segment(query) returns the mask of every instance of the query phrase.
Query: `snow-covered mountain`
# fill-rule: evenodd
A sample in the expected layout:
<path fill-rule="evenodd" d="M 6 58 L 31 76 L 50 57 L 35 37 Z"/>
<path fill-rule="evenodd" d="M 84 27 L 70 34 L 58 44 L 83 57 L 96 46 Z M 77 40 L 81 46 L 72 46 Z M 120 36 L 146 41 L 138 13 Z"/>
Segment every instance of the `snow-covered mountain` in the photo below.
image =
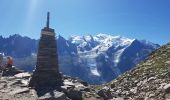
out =
<path fill-rule="evenodd" d="M 79 53 L 84 53 L 90 51 L 94 51 L 98 50 L 100 52 L 104 52 L 108 50 L 108 48 L 112 47 L 113 45 L 116 48 L 121 47 L 119 46 L 124 47 L 125 47 L 131 44 L 134 40 L 129 39 L 124 37 L 117 36 L 113 36 L 105 34 L 99 34 L 95 36 L 78 36 L 72 37 L 68 40 L 70 41 L 74 44 L 76 44 L 78 48 Z"/>
<path fill-rule="evenodd" d="M 159 47 L 159 45 L 146 41 L 142 40 L 142 41 L 134 39 L 131 39 L 119 36 L 113 36 L 105 34 L 99 34 L 95 36 L 88 35 L 90 36 L 75 36 L 71 37 L 68 41 L 76 45 L 77 49 L 78 60 L 74 62 L 78 62 L 78 65 L 86 69 L 87 72 L 86 72 L 85 76 L 80 77 L 87 81 L 94 84 L 99 83 L 104 83 L 109 81 L 115 78 L 119 75 L 132 68 L 137 64 L 142 61 L 154 50 Z"/>
<path fill-rule="evenodd" d="M 103 62 L 107 62 L 111 57 L 111 63 L 114 63 L 112 69 L 117 71 L 113 72 L 117 75 L 116 76 L 120 74 L 122 72 L 118 69 L 120 68 L 113 68 L 116 67 L 120 60 L 120 58 L 125 49 L 129 47 L 134 40 L 133 39 L 129 39 L 124 37 L 117 36 L 113 36 L 105 34 L 99 34 L 95 36 L 79 36 L 71 37 L 69 40 L 69 41 L 77 46 L 77 49 L 80 60 L 83 64 L 83 61 L 87 61 L 84 63 L 88 62 L 87 63 L 86 67 L 87 66 L 89 67 L 90 71 L 89 73 L 97 77 L 101 77 L 101 70 L 97 67 L 101 65 L 96 65 Z M 104 57 L 103 59 L 104 61 L 99 60 L 97 63 L 97 58 L 101 56 L 102 57 Z M 111 66 L 112 66 L 112 65 L 108 65 Z M 114 76 L 116 75 L 111 75 Z M 106 67 L 105 65 L 104 67 Z M 112 49 L 114 50 L 111 50 Z"/>
<path fill-rule="evenodd" d="M 60 71 L 66 74 L 74 77 L 78 77 L 92 84 L 99 84 L 104 83 L 110 81 L 115 78 L 119 75 L 132 68 L 137 64 L 142 61 L 154 50 L 159 47 L 159 45 L 146 41 L 142 40 L 142 41 L 135 39 L 131 39 L 119 36 L 115 36 L 104 34 L 99 34 L 95 36 L 87 35 L 89 36 L 73 36 L 71 37 L 67 40 L 61 36 L 57 37 L 58 52 L 59 56 L 59 61 Z M 23 37 L 16 35 L 15 35 L 8 38 L 4 38 L 0 37 L 0 44 L 2 44 L 0 48 L 0 50 L 4 52 L 7 55 L 11 55 L 15 57 L 16 59 L 17 65 L 24 69 L 28 70 L 32 70 L 35 64 L 35 58 L 33 54 L 36 54 L 38 40 L 34 40 L 30 39 L 27 37 Z M 25 65 L 28 67 L 25 67 L 24 63 L 28 63 Z M 27 43 L 27 45 L 23 45 L 23 44 Z M 30 67 L 29 65 L 28 61 L 30 62 Z M 18 45 L 19 42 L 21 45 Z M 25 61 L 22 61 L 23 58 Z"/>

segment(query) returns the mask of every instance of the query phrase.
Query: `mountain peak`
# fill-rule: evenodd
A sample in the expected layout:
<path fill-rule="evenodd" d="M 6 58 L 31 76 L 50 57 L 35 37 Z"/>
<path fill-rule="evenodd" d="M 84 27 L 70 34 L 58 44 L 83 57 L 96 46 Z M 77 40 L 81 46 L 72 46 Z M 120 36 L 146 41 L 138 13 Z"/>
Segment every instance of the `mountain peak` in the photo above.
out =
<path fill-rule="evenodd" d="M 22 37 L 22 36 L 18 34 L 13 34 L 15 35 L 10 35 L 9 38 L 11 37 L 11 38 L 15 37 L 13 38 L 21 37 Z"/>
<path fill-rule="evenodd" d="M 102 39 L 107 38 L 120 38 L 122 37 L 118 35 L 116 36 L 110 35 L 108 34 L 100 33 L 95 36 L 99 38 L 104 38 Z"/>

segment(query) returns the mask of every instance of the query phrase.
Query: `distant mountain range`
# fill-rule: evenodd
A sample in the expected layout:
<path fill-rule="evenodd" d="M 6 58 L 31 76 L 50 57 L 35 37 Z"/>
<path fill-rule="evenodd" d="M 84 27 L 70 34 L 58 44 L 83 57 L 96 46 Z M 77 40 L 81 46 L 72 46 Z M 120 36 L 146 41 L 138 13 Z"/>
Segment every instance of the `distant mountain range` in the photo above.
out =
<path fill-rule="evenodd" d="M 113 36 L 105 34 L 99 34 L 95 36 L 88 35 L 90 36 L 77 36 L 71 37 L 67 40 L 61 36 L 57 37 L 58 52 L 59 56 L 59 61 L 60 71 L 65 74 L 75 77 L 78 77 L 92 84 L 100 84 L 108 82 L 115 78 L 126 71 L 131 69 L 137 64 L 142 61 L 153 51 L 159 47 L 159 45 L 147 41 L 134 39 L 131 39 L 119 36 Z M 28 37 L 23 37 L 19 35 L 15 34 L 15 35 L 10 36 L 7 38 L 0 37 L 0 52 L 2 52 L 6 55 L 10 55 L 14 57 L 16 66 L 20 68 L 28 71 L 32 71 L 34 68 L 36 60 L 36 55 L 38 44 L 38 40 L 32 39 Z"/>

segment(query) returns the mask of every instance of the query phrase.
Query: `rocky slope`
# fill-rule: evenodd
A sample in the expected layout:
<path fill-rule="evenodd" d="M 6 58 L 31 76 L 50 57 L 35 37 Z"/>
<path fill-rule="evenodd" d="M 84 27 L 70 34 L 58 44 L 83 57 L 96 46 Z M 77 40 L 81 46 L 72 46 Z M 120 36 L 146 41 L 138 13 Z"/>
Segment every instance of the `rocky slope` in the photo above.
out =
<path fill-rule="evenodd" d="M 60 87 L 59 87 L 56 89 L 48 89 L 40 91 L 36 91 L 35 89 L 28 87 L 29 80 L 31 76 L 31 74 L 27 72 L 23 72 L 19 71 L 21 72 L 17 74 L 11 74 L 11 72 L 0 77 L 0 100 L 102 100 L 102 98 L 96 94 L 94 90 L 90 88 L 90 86 L 85 82 L 76 78 L 74 78 L 67 76 L 63 75 L 63 80 L 62 78 L 64 85 Z M 15 69 L 13 69 L 13 72 L 19 72 Z"/>
<path fill-rule="evenodd" d="M 151 54 L 147 59 L 147 60 L 140 64 L 139 64 L 133 69 L 127 72 L 116 79 L 110 83 L 101 86 L 101 85 L 96 87 L 98 90 L 98 94 L 106 99 L 119 98 L 127 100 L 132 100 L 130 99 L 137 100 L 169 100 L 170 98 L 170 44 L 168 44 L 166 45 L 161 47 Z"/>

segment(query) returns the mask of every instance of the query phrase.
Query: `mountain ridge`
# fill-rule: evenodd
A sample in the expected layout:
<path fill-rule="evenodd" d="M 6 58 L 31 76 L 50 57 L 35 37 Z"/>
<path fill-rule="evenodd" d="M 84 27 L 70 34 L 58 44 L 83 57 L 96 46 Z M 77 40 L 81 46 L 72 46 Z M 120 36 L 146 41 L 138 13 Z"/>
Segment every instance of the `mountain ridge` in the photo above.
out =
<path fill-rule="evenodd" d="M 90 35 L 88 36 L 76 36 L 71 38 L 67 40 L 61 36 L 59 35 L 57 38 L 58 51 L 59 57 L 59 61 L 60 71 L 67 75 L 73 76 L 74 77 L 78 77 L 92 84 L 99 84 L 103 83 L 108 82 L 115 78 L 121 74 L 132 68 L 141 61 L 143 61 L 152 51 L 156 49 L 159 45 L 151 43 L 151 42 L 142 41 L 135 39 L 131 39 L 119 36 L 113 36 L 105 34 L 99 34 L 95 36 Z M 30 71 L 34 69 L 35 62 L 36 58 L 36 54 L 37 50 L 38 40 L 31 39 L 17 35 L 13 35 L 15 36 L 11 36 L 8 38 L 4 38 L 7 40 L 0 39 L 2 47 L 1 46 L 0 50 L 5 52 L 5 55 L 11 55 L 15 58 L 16 58 L 17 65 L 21 66 L 20 68 L 29 70 Z M 26 61 L 27 59 L 30 63 L 31 61 L 30 67 L 28 64 L 26 65 L 23 64 L 28 62 Z M 25 60 L 21 63 L 23 57 Z"/>

